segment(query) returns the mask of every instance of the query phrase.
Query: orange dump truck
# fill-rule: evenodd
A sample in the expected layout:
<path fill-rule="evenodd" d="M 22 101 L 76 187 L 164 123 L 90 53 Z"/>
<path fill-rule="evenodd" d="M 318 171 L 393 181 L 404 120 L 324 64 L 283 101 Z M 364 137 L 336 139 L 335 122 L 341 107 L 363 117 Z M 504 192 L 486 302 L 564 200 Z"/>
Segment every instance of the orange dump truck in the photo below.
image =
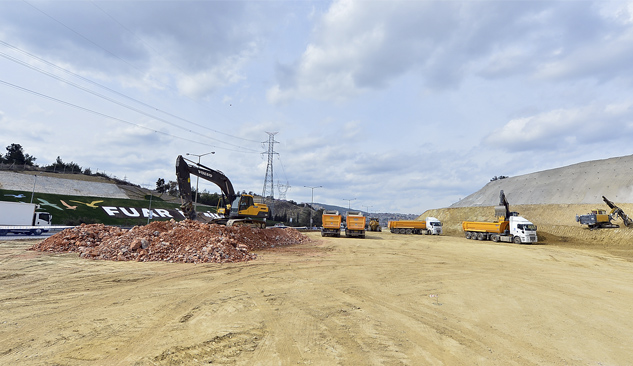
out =
<path fill-rule="evenodd" d="M 427 217 L 425 221 L 417 220 L 404 220 L 388 221 L 388 227 L 391 233 L 402 234 L 417 234 L 438 235 L 442 234 L 442 223 L 437 219 L 433 217 Z"/>
<path fill-rule="evenodd" d="M 357 237 L 364 238 L 365 236 L 366 217 L 359 211 L 348 211 L 346 217 L 346 226 L 345 233 L 346 237 Z"/>
<path fill-rule="evenodd" d="M 525 243 L 535 243 L 538 241 L 536 232 L 537 230 L 536 225 L 522 217 L 518 216 L 510 216 L 507 221 L 503 219 L 496 222 L 472 222 L 466 221 L 461 223 L 467 239 L 486 240 L 491 240 L 495 242 L 513 242 L 518 244 Z"/>
<path fill-rule="evenodd" d="M 332 210 L 325 210 L 322 215 L 322 224 L 321 233 L 322 237 L 325 236 L 333 236 L 340 237 L 340 229 L 342 218 L 338 211 Z"/>

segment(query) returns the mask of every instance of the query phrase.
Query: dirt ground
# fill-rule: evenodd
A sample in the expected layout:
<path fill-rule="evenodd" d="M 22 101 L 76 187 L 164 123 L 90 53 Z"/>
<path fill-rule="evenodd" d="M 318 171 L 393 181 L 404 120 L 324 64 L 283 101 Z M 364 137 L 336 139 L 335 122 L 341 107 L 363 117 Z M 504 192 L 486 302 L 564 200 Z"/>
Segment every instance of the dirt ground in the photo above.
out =
<path fill-rule="evenodd" d="M 0 241 L 0 365 L 8 365 L 356 365 L 633 365 L 633 263 L 630 256 L 618 256 L 601 248 L 573 247 L 573 243 L 544 243 L 532 246 L 467 240 L 461 237 L 401 235 L 369 232 L 366 239 L 323 238 L 312 232 L 313 243 L 258 252 L 258 260 L 227 264 L 191 264 L 96 261 L 81 259 L 75 254 L 54 254 L 26 251 L 35 241 Z"/>

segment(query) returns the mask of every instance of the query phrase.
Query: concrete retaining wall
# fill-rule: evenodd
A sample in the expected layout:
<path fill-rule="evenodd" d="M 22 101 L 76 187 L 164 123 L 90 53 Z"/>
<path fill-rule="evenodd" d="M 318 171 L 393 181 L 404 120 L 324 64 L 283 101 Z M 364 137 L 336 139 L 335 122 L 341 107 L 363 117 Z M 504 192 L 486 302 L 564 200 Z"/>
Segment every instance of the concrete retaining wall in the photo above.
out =
<path fill-rule="evenodd" d="M 36 179 L 34 175 L 2 171 L 0 174 L 0 189 L 24 191 L 30 192 L 34 189 L 37 193 L 61 194 L 64 195 L 87 196 L 128 199 L 128 196 L 115 184 L 65 179 L 38 175 Z"/>

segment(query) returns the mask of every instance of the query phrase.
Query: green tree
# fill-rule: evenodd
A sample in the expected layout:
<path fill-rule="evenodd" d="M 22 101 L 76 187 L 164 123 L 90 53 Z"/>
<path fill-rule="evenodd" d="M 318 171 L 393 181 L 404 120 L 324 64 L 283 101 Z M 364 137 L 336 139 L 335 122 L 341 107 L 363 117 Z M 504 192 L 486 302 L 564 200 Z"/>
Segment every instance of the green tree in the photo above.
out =
<path fill-rule="evenodd" d="M 28 154 L 25 154 L 22 145 L 14 143 L 6 147 L 7 153 L 4 157 L 3 161 L 8 164 L 23 165 L 33 166 L 36 158 Z"/>
<path fill-rule="evenodd" d="M 156 191 L 160 193 L 164 193 L 168 191 L 169 187 L 169 186 L 165 181 L 163 178 L 159 178 L 156 183 Z"/>
<path fill-rule="evenodd" d="M 55 163 L 52 164 L 45 167 L 43 167 L 47 170 L 51 170 L 57 172 L 62 172 L 71 173 L 76 172 L 80 173 L 82 172 L 82 168 L 77 164 L 73 162 L 69 163 L 64 163 L 62 159 L 58 156 Z"/>

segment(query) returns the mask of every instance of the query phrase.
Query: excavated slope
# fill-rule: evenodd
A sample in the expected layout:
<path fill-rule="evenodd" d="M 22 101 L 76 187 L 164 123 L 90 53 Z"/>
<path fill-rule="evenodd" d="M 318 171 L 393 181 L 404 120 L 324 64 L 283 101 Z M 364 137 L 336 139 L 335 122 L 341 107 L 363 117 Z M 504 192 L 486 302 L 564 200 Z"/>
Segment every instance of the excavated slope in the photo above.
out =
<path fill-rule="evenodd" d="M 499 203 L 499 191 L 504 190 L 506 196 L 511 205 L 558 204 L 596 204 L 605 205 L 602 199 L 603 195 L 615 203 L 633 203 L 633 155 L 628 156 L 585 162 L 564 167 L 513 177 L 498 180 L 490 182 L 480 190 L 451 205 L 450 207 L 494 206 Z"/>

